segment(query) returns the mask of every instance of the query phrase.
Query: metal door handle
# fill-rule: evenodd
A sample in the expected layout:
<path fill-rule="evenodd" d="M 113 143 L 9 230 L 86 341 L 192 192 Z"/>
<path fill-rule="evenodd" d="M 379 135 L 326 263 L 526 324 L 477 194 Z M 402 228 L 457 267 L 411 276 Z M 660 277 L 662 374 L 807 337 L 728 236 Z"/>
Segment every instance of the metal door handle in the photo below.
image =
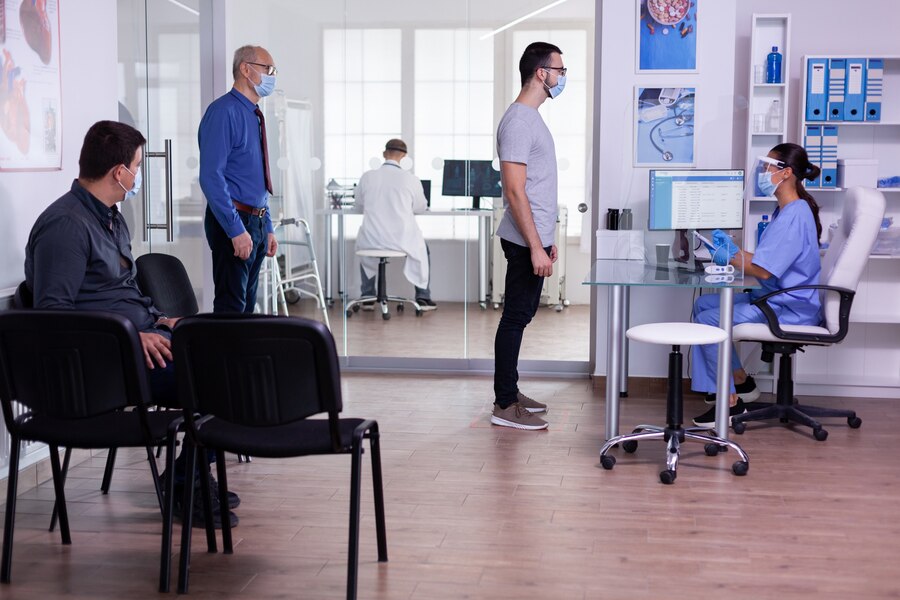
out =
<path fill-rule="evenodd" d="M 145 191 L 143 195 L 144 199 L 144 242 L 148 241 L 150 230 L 157 229 L 166 229 L 166 241 L 170 242 L 174 241 L 173 194 L 172 151 L 172 139 L 164 139 L 164 152 L 145 152 L 145 158 L 164 158 L 165 162 L 165 196 L 166 218 L 165 223 L 150 223 L 149 218 L 150 200 L 149 196 Z"/>

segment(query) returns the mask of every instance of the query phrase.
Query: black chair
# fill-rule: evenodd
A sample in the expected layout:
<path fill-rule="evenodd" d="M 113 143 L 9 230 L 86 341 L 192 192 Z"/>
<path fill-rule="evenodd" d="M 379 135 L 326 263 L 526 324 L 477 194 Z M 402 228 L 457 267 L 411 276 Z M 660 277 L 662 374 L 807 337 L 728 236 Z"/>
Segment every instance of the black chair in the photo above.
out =
<path fill-rule="evenodd" d="M 182 262 L 175 256 L 158 253 L 141 255 L 136 259 L 137 277 L 137 284 L 143 294 L 153 299 L 154 306 L 170 317 L 182 317 L 195 315 L 200 311 L 189 276 Z"/>
<path fill-rule="evenodd" d="M 379 562 L 387 562 L 387 551 L 378 428 L 377 421 L 339 417 L 342 407 L 339 364 L 332 334 L 321 322 L 301 318 L 230 315 L 204 315 L 184 319 L 175 330 L 173 344 L 179 393 L 185 416 L 187 463 L 186 470 L 192 480 L 198 448 L 216 448 L 219 498 L 227 497 L 227 480 L 222 451 L 274 458 L 327 454 L 351 454 L 351 477 L 347 599 L 356 598 L 359 529 L 361 464 L 364 438 L 368 438 L 371 450 L 378 554 Z M 188 510 L 182 527 L 181 558 L 178 592 L 187 592 L 190 560 L 192 516 Z M 215 535 L 212 527 L 208 483 L 201 481 L 206 509 L 208 550 L 215 552 Z M 222 542 L 226 553 L 234 552 L 229 519 L 222 519 Z M 165 512 L 164 549 L 171 532 L 173 502 L 169 494 Z M 192 506 L 194 485 L 189 481 L 185 486 L 184 506 Z M 327 419 L 308 418 L 326 412 Z M 204 468 L 201 479 L 209 477 Z"/>
<path fill-rule="evenodd" d="M 177 413 L 149 412 L 146 407 L 152 401 L 138 333 L 130 321 L 118 315 L 85 311 L 10 310 L 0 313 L 0 400 L 6 425 L 11 437 L 11 445 L 0 581 L 10 583 L 20 448 L 22 441 L 42 442 L 48 444 L 62 543 L 71 544 L 71 538 L 65 500 L 63 475 L 58 452 L 60 447 L 94 449 L 117 447 L 146 447 L 154 485 L 161 510 L 164 506 L 155 459 L 149 447 L 166 442 L 169 457 L 174 454 L 174 426 L 180 419 Z"/>

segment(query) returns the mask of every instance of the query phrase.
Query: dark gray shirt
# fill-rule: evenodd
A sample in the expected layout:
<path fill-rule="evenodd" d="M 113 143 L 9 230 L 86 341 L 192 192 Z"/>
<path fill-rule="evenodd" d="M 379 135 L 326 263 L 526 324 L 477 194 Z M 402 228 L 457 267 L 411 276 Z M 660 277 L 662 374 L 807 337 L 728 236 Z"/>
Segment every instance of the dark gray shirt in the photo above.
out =
<path fill-rule="evenodd" d="M 162 315 L 153 305 L 152 300 L 141 293 L 135 281 L 136 269 L 131 251 L 130 235 L 126 223 L 116 207 L 108 208 L 75 180 L 70 191 L 50 205 L 38 218 L 33 227 L 26 247 L 25 274 L 27 284 L 33 294 L 35 308 L 93 310 L 117 313 L 129 319 L 140 332 L 150 330 Z"/>

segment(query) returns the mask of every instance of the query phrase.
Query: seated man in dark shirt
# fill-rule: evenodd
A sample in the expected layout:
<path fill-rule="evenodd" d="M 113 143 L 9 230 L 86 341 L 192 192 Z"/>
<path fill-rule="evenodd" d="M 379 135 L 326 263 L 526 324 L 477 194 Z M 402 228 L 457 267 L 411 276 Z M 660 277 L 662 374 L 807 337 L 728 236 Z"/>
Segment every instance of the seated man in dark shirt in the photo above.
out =
<path fill-rule="evenodd" d="M 94 124 L 86 134 L 79 159 L 79 177 L 73 182 L 71 190 L 51 204 L 35 221 L 26 248 L 25 271 L 26 282 L 33 295 L 35 308 L 106 311 L 119 314 L 129 319 L 138 329 L 149 376 L 154 402 L 166 406 L 177 406 L 171 347 L 171 329 L 179 319 L 168 317 L 155 308 L 151 299 L 140 292 L 135 280 L 136 272 L 127 225 L 116 205 L 135 197 L 141 185 L 142 147 L 146 140 L 135 128 L 113 121 L 101 121 Z M 176 488 L 184 481 L 184 455 L 177 460 L 175 476 Z M 229 507 L 235 507 L 240 501 L 229 493 Z M 229 511 L 232 523 L 236 524 L 237 518 Z M 216 509 L 216 522 L 221 520 Z"/>

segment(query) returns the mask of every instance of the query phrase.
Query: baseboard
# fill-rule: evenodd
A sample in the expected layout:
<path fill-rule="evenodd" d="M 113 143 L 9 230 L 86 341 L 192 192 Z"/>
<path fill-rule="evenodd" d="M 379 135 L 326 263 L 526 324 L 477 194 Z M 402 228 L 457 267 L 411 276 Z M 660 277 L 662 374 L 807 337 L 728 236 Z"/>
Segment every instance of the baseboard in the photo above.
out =
<path fill-rule="evenodd" d="M 52 471 L 49 458 L 49 452 L 45 447 L 41 457 L 32 463 L 19 470 L 17 497 L 31 490 L 44 483 L 52 480 Z M 84 462 L 92 457 L 91 450 L 73 449 L 69 465 L 70 469 Z M 6 499 L 8 477 L 3 477 L 0 481 L 0 498 Z M 60 451 L 60 461 L 63 457 L 63 451 Z"/>
<path fill-rule="evenodd" d="M 668 379 L 659 377 L 628 377 L 628 396 L 654 397 L 665 397 L 668 387 Z M 606 386 L 606 376 L 600 375 L 594 375 L 592 378 L 592 387 L 596 390 L 604 390 Z M 682 391 L 684 396 L 696 395 L 700 393 L 690 390 L 691 380 L 686 378 L 682 380 Z"/>

